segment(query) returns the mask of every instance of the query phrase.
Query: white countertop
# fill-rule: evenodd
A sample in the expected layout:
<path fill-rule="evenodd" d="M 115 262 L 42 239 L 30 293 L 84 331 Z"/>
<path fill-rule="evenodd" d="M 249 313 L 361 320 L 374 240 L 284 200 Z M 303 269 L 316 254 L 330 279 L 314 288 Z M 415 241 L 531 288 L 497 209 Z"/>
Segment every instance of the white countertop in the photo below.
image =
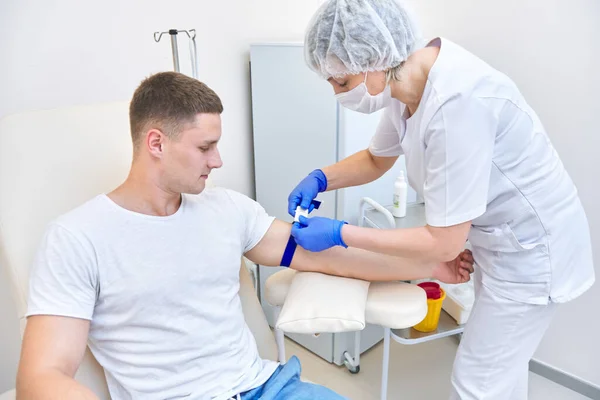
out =
<path fill-rule="evenodd" d="M 395 223 L 395 228 L 408 228 L 424 226 L 426 225 L 425 210 L 424 204 L 420 203 L 421 204 L 408 204 L 407 209 L 406 216 L 401 218 L 394 217 Z M 372 208 L 367 208 L 365 211 L 365 226 L 382 229 L 388 229 L 392 228 L 389 223 L 387 218 L 380 212 Z M 393 206 L 385 206 L 386 209 L 391 212 Z"/>

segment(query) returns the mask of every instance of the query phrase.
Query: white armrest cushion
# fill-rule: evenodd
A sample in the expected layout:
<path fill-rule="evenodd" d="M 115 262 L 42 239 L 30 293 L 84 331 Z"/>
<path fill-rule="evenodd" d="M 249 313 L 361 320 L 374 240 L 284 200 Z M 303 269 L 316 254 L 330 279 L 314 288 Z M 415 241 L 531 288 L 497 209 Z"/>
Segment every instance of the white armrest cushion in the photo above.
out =
<path fill-rule="evenodd" d="M 363 330 L 365 326 L 365 312 L 369 286 L 369 282 L 355 279 L 331 276 L 312 272 L 297 272 L 291 285 L 276 325 L 276 328 L 286 332 L 294 333 L 313 334 L 325 332 L 332 333 Z"/>
<path fill-rule="evenodd" d="M 268 278 L 265 283 L 265 291 L 264 296 L 266 300 L 270 305 L 278 307 L 282 306 L 284 303 L 294 278 L 297 271 L 289 268 L 277 272 Z"/>
<path fill-rule="evenodd" d="M 372 282 L 369 288 L 367 304 L 366 305 L 366 322 L 372 324 L 378 325 L 395 329 L 401 329 L 411 327 L 422 321 L 428 312 L 427 299 L 424 289 L 416 285 L 399 282 Z"/>

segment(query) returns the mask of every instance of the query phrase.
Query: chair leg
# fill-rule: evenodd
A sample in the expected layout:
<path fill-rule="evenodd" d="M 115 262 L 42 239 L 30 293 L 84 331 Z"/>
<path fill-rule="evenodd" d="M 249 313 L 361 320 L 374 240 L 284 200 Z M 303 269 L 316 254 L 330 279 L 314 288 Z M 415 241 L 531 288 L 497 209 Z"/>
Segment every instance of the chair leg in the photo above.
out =
<path fill-rule="evenodd" d="M 361 331 L 356 331 L 355 334 L 355 348 L 354 359 L 357 366 L 360 366 L 360 349 L 361 335 Z"/>
<path fill-rule="evenodd" d="M 384 332 L 383 355 L 382 376 L 381 389 L 381 400 L 386 400 L 387 398 L 388 383 L 389 361 L 390 350 L 391 330 L 390 328 L 384 328 Z"/>
<path fill-rule="evenodd" d="M 285 350 L 285 340 L 284 332 L 274 327 L 274 333 L 278 350 L 278 359 L 280 364 L 283 365 L 287 362 Z M 275 327 L 281 311 L 281 307 L 275 307 Z"/>
<path fill-rule="evenodd" d="M 278 352 L 278 357 L 279 361 L 282 365 L 286 363 L 285 345 L 284 336 L 284 332 L 278 329 L 274 330 Z"/>
<path fill-rule="evenodd" d="M 361 336 L 360 331 L 355 331 L 355 337 L 354 356 L 351 356 L 349 352 L 345 351 L 343 354 L 344 358 L 343 362 L 345 366 L 346 366 L 350 373 L 355 374 L 360 373 L 360 340 Z"/>

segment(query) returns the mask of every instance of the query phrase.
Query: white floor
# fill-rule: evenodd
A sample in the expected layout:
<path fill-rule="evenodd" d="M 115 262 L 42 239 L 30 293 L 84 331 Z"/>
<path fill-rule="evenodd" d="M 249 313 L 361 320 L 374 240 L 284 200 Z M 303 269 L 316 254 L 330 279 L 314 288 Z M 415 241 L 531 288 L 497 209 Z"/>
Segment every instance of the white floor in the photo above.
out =
<path fill-rule="evenodd" d="M 453 337 L 422 344 L 406 346 L 391 341 L 390 376 L 388 387 L 388 400 L 408 400 L 447 399 L 450 387 L 449 377 L 458 342 Z M 371 400 L 380 398 L 382 342 L 361 356 L 361 371 L 355 375 L 350 374 L 347 369 L 325 361 L 294 342 L 286 338 L 286 348 L 287 356 L 296 355 L 300 360 L 303 368 L 302 377 L 311 381 L 324 385 L 353 400 Z M 529 400 L 589 400 L 589 398 L 530 372 L 529 391 Z"/>

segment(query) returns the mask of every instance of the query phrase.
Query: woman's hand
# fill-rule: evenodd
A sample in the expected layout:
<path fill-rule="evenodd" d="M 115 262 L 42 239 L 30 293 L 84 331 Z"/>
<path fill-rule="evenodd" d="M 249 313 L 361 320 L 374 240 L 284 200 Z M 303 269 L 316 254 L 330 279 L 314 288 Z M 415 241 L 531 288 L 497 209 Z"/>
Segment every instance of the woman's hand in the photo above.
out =
<path fill-rule="evenodd" d="M 297 206 L 310 211 L 313 209 L 312 201 L 317 197 L 318 193 L 323 192 L 327 189 L 327 179 L 322 170 L 316 170 L 312 172 L 300 182 L 290 194 L 288 198 L 288 213 L 294 218 Z"/>
<path fill-rule="evenodd" d="M 291 233 L 298 245 L 309 251 L 318 252 L 328 249 L 335 246 L 340 246 L 347 247 L 342 238 L 341 234 L 341 230 L 345 222 L 323 217 L 317 217 L 307 218 L 301 215 L 298 223 L 294 223 L 292 227 Z"/>
<path fill-rule="evenodd" d="M 432 278 L 448 284 L 456 284 L 468 282 L 470 279 L 470 275 L 474 270 L 473 266 L 474 262 L 473 256 L 470 250 L 467 249 L 462 252 L 452 261 L 440 263 L 435 267 L 432 273 Z"/>

